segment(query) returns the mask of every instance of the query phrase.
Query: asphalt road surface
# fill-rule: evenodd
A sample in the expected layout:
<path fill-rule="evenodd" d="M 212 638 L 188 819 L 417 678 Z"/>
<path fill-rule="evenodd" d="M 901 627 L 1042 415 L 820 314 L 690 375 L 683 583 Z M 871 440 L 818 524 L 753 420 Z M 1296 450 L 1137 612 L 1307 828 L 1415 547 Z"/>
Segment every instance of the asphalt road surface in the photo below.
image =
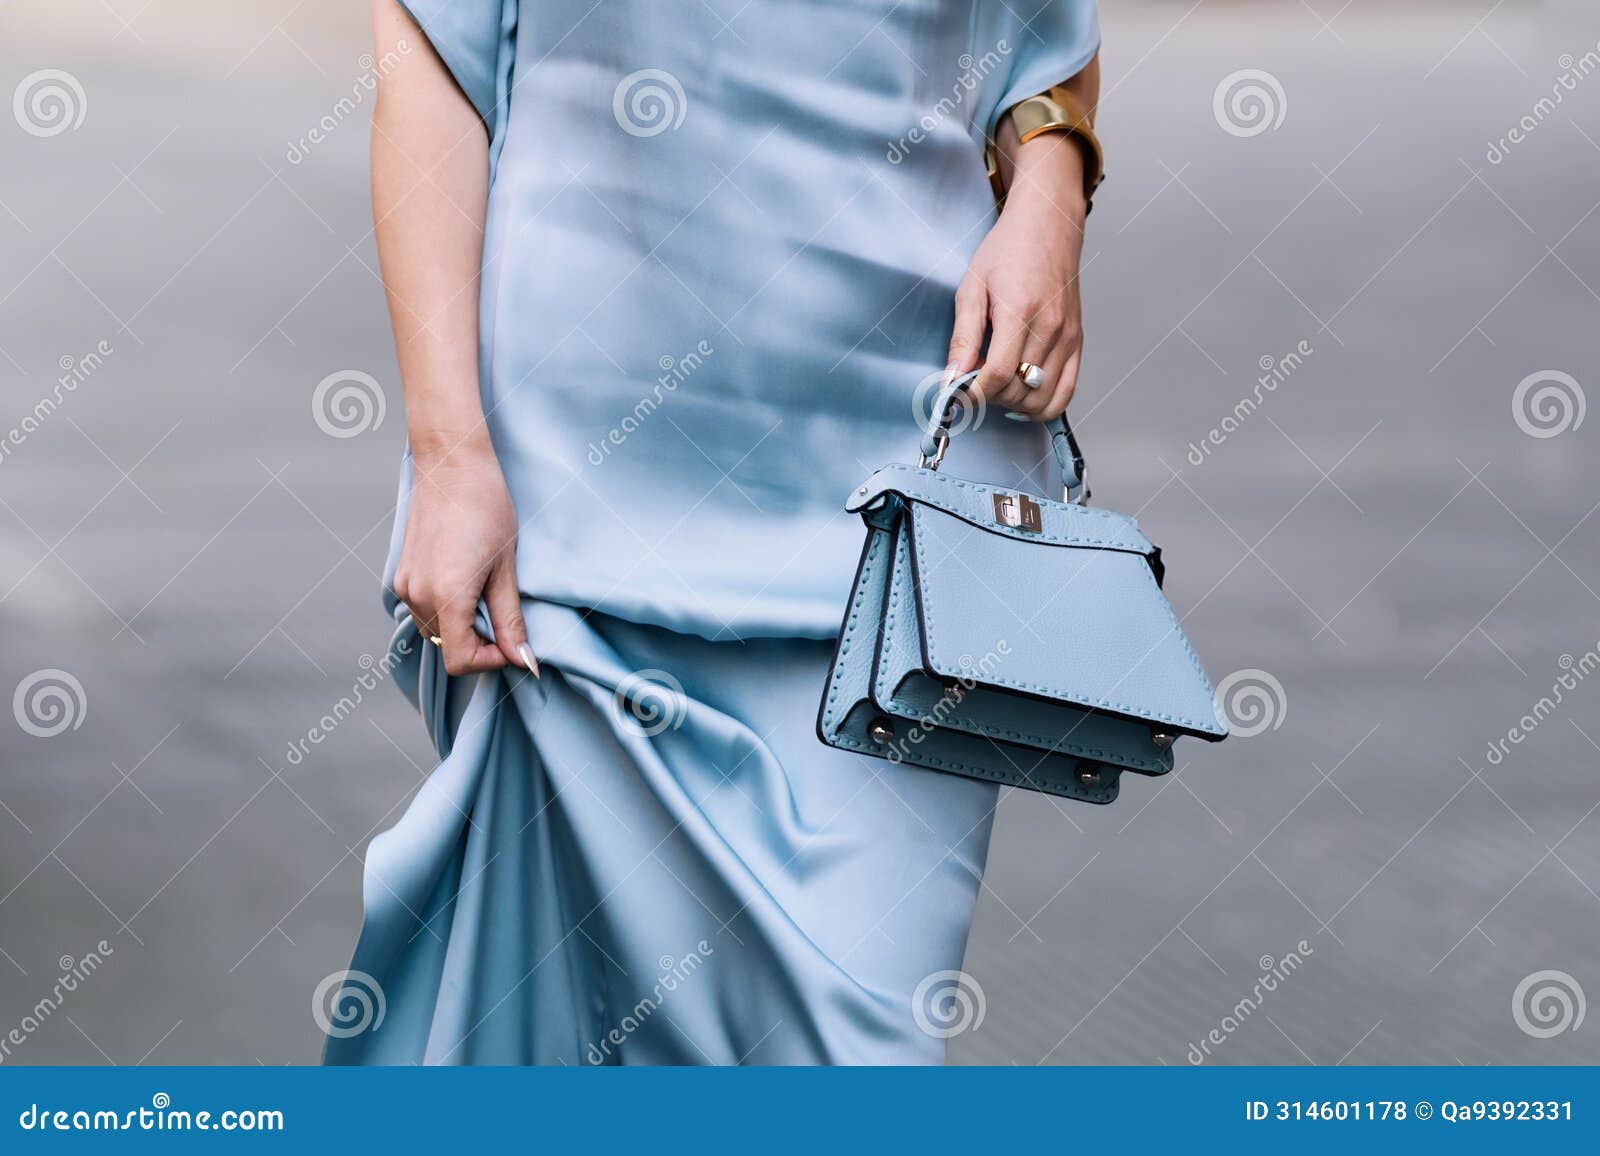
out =
<path fill-rule="evenodd" d="M 1583 991 L 1600 996 L 1600 515 L 1600 418 L 1582 414 L 1600 382 L 1600 12 L 1584 2 L 1122 3 L 1105 6 L 1108 180 L 1092 217 L 1085 280 L 1088 363 L 1075 412 L 1101 504 L 1137 513 L 1168 559 L 1168 590 L 1215 678 L 1235 674 L 1240 735 L 1219 746 L 1183 743 L 1176 775 L 1127 782 L 1117 805 L 1102 810 L 1013 795 L 1003 805 L 967 966 L 973 1013 L 950 1047 L 956 1062 L 1175 1063 L 1575 1062 L 1596 1058 L 1597 1023 L 1578 1024 Z M 287 753 L 356 683 L 389 634 L 377 595 L 403 425 L 366 204 L 365 4 L 73 5 L 17 0 L 0 10 L 0 96 L 53 84 L 66 108 L 0 106 L 0 455 L 0 691 L 64 685 L 63 717 L 17 711 L 0 726 L 0 1033 L 21 1032 L 0 1059 L 21 1063 L 314 1062 L 321 1043 L 310 1005 L 318 980 L 345 966 L 357 929 L 362 854 L 431 768 L 421 724 L 396 690 L 380 686 L 298 764 Z M 312 393 L 330 373 L 368 372 L 387 400 L 384 420 L 354 437 L 330 437 L 313 418 Z M 94 957 L 96 970 L 33 1024 L 60 975 Z"/>

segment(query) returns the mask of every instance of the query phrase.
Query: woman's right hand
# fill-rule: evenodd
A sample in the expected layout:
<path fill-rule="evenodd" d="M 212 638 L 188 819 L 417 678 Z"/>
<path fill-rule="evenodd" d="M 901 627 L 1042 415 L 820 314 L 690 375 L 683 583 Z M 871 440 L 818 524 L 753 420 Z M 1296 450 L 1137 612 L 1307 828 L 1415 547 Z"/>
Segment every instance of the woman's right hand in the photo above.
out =
<path fill-rule="evenodd" d="M 538 665 L 528 644 L 516 572 L 517 516 L 499 464 L 485 435 L 480 444 L 454 446 L 438 454 L 413 454 L 412 487 L 401 556 L 394 581 L 395 593 L 410 609 L 423 637 L 441 637 L 445 668 L 452 676 L 494 670 L 513 664 L 538 675 Z M 479 598 L 486 602 L 496 641 L 487 643 L 473 628 Z"/>

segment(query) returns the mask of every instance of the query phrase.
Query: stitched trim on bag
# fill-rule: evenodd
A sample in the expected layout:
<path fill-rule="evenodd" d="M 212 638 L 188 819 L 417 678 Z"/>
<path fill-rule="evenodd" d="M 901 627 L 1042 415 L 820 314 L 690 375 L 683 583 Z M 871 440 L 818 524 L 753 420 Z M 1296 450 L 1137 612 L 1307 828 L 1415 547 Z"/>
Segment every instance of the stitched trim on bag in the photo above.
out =
<path fill-rule="evenodd" d="M 1107 763 L 1137 772 L 1138 767 L 1148 769 L 1159 775 L 1167 773 L 1172 769 L 1158 760 L 1153 760 L 1103 748 L 1071 743 L 1067 739 L 1052 740 L 1046 736 L 1017 731 L 982 722 L 972 715 L 951 714 L 947 716 L 959 730 L 995 738 L 1006 739 L 1031 748 L 1045 747 L 1040 754 L 1051 754 L 1064 752 Z M 912 707 L 902 695 L 890 695 L 889 703 L 897 707 Z M 899 717 L 910 717 L 909 709 Z"/>
<path fill-rule="evenodd" d="M 906 758 L 902 761 L 929 769 L 942 770 L 984 779 L 1026 789 L 1043 790 L 1050 794 L 1093 802 L 1103 799 L 1109 802 L 1115 798 L 1116 790 L 1106 786 L 1097 795 L 1076 787 L 1068 788 L 1052 780 L 1047 787 L 1041 785 L 1046 780 L 978 766 L 972 766 L 919 751 L 916 759 Z M 840 732 L 834 741 L 839 745 L 871 757 L 882 758 L 874 750 L 846 733 Z M 1114 782 L 1119 781 L 1120 768 L 1112 766 L 1105 768 L 1111 772 Z"/>
<path fill-rule="evenodd" d="M 1126 538 L 1101 538 L 1084 535 L 1063 535 L 1040 532 L 1014 532 L 1003 526 L 981 526 L 977 527 L 1017 540 L 1089 547 L 1114 548 L 1147 556 L 1157 548 L 1137 527 L 1127 515 L 1094 507 L 1074 506 L 1068 517 L 1120 521 L 1122 530 L 1138 535 L 1139 541 L 1130 541 Z M 910 475 L 927 482 L 988 495 L 998 492 L 1012 494 L 1018 490 L 972 482 L 930 471 L 923 471 L 901 463 L 892 463 L 881 468 L 879 474 L 890 472 Z M 909 501 L 937 506 L 927 498 L 882 486 L 879 492 L 892 491 Z M 867 498 L 846 506 L 853 512 L 858 512 L 865 507 Z M 944 511 L 963 520 L 969 519 L 951 511 Z"/>
<path fill-rule="evenodd" d="M 956 721 L 955 729 L 970 735 L 1012 740 L 1044 757 L 1062 753 L 1109 763 L 1125 769 L 1145 768 L 1160 774 L 1171 769 L 1161 763 L 1092 746 L 1054 741 L 1047 737 L 985 724 L 967 716 L 957 714 L 949 716 Z M 887 640 L 892 634 L 896 617 L 901 611 L 901 574 L 898 562 L 900 536 L 896 535 L 886 551 L 888 576 L 885 582 L 885 610 L 879 630 L 879 640 Z M 891 647 L 884 646 L 875 666 L 874 683 L 886 685 L 892 654 Z M 895 709 L 905 700 L 893 690 L 886 697 L 887 706 L 902 719 L 912 719 L 917 712 Z M 869 683 L 869 695 L 876 702 L 873 683 Z"/>
<path fill-rule="evenodd" d="M 842 730 L 845 719 L 838 717 L 839 673 L 852 647 L 861 621 L 861 609 L 877 569 L 871 558 L 871 543 L 869 539 L 858 577 L 853 602 L 841 633 L 840 645 L 829 680 L 823 723 L 832 744 L 871 757 L 882 757 L 874 750 Z M 1048 787 L 1041 786 L 1042 780 L 1019 774 L 966 764 L 919 752 L 920 758 L 904 760 L 936 770 L 942 770 L 1026 789 L 1040 789 L 1059 796 L 1090 802 L 1115 800 L 1117 794 L 1115 784 L 1122 768 L 1113 765 L 1107 768 L 1113 776 L 1113 786 L 1104 788 L 1097 794 L 1051 781 Z M 894 542 L 890 540 L 881 550 L 892 563 Z M 885 595 L 892 598 L 894 585 L 891 581 Z M 869 666 L 867 691 L 871 693 Z M 888 535 L 888 531 L 871 531 L 875 534 Z"/>
<path fill-rule="evenodd" d="M 827 694 L 827 705 L 823 715 L 823 726 L 839 737 L 838 727 L 842 720 L 838 718 L 836 711 L 840 680 L 838 676 L 852 645 L 859 622 L 862 603 L 871 584 L 868 580 L 873 572 L 871 552 L 874 541 L 873 536 L 884 531 L 869 530 L 869 538 L 864 547 L 863 556 L 857 580 L 854 600 L 841 633 L 840 643 L 830 675 Z"/>
<path fill-rule="evenodd" d="M 1098 699 L 1075 688 L 1023 682 L 997 674 L 991 677 L 995 683 L 1052 697 L 1069 697 L 1083 705 L 1095 706 L 1156 721 L 1170 722 L 1196 729 L 1206 729 L 1203 724 L 1189 717 L 1145 710 L 1130 703 L 1119 703 L 1103 698 Z M 1171 626 L 1170 632 L 1176 634 L 1192 666 L 1204 685 L 1210 685 L 1196 655 L 1179 625 L 1170 605 L 1160 591 L 1146 565 L 1140 569 L 1155 590 Z M 922 598 L 920 608 L 927 625 L 926 638 L 935 638 L 933 615 L 928 599 Z M 920 570 L 924 573 L 929 571 L 924 546 L 913 532 L 912 543 Z"/>
<path fill-rule="evenodd" d="M 974 715 L 955 712 L 947 716 L 956 729 L 965 733 L 1010 740 L 1046 755 L 1063 752 L 1111 763 L 1137 772 L 1140 767 L 1159 775 L 1169 772 L 1172 767 L 1161 762 L 1081 743 L 1072 743 L 1066 738 L 1051 739 L 1044 736 L 983 723 Z M 885 615 L 879 634 L 885 638 L 891 632 L 899 598 L 897 594 L 899 569 L 894 563 L 898 553 L 891 548 Z M 887 704 L 905 718 L 919 712 L 907 709 L 910 705 L 898 690 L 891 690 L 885 697 Z M 876 682 L 887 686 L 891 651 L 886 647 L 875 666 Z"/>
<path fill-rule="evenodd" d="M 904 530 L 895 539 L 888 553 L 889 576 L 886 582 L 885 612 L 879 630 L 880 639 L 886 639 L 891 631 L 900 596 L 896 586 L 900 584 L 896 581 L 899 571 L 895 564 L 898 553 L 897 547 Z M 884 647 L 878 660 L 874 665 L 874 671 L 869 683 L 868 691 L 870 696 L 879 680 L 883 680 L 891 657 L 888 648 Z"/>

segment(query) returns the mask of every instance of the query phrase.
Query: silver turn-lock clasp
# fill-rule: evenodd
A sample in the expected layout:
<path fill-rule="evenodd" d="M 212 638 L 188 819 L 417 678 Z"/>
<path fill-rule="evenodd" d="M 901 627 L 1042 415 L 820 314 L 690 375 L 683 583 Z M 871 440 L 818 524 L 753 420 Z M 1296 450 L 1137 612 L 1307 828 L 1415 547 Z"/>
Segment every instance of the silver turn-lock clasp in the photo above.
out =
<path fill-rule="evenodd" d="M 1037 534 L 1042 531 L 1042 520 L 1040 507 L 1036 501 L 1022 493 L 1013 494 L 997 491 L 993 495 L 994 518 L 997 524 Z"/>

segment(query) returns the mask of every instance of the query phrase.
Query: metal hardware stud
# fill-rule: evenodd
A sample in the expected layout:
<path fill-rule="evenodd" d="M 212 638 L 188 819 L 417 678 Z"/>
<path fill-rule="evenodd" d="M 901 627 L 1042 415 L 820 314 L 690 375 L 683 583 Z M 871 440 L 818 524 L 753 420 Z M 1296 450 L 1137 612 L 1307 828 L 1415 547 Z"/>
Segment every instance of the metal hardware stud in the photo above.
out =
<path fill-rule="evenodd" d="M 886 745 L 894 740 L 895 735 L 892 724 L 887 718 L 880 717 L 873 720 L 868 728 L 868 736 L 876 745 Z"/>
<path fill-rule="evenodd" d="M 1101 773 L 1097 770 L 1081 770 L 1077 772 L 1077 778 L 1080 784 L 1087 787 L 1099 786 L 1101 779 Z"/>
<path fill-rule="evenodd" d="M 1165 749 L 1171 746 L 1175 740 L 1176 736 L 1170 733 L 1159 731 L 1153 731 L 1151 737 L 1153 744 L 1159 749 Z"/>

